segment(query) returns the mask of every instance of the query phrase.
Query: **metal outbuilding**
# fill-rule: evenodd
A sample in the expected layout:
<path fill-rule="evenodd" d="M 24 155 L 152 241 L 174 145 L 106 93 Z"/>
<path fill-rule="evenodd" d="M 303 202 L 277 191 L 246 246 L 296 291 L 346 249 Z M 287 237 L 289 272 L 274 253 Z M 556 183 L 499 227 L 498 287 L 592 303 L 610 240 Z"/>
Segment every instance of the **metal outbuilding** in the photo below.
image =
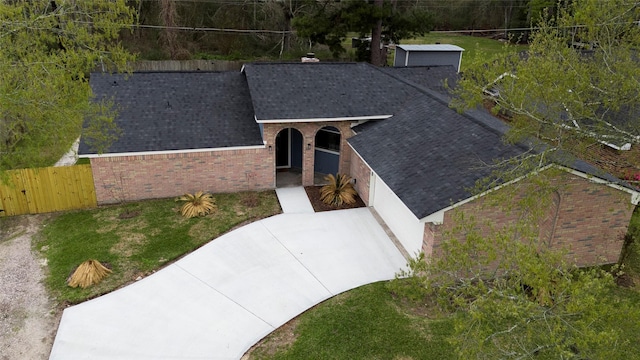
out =
<path fill-rule="evenodd" d="M 460 65 L 464 49 L 455 45 L 443 44 L 425 44 L 423 45 L 396 45 L 394 67 L 423 66 L 437 66 L 450 65 L 455 67 L 456 71 L 460 71 Z"/>

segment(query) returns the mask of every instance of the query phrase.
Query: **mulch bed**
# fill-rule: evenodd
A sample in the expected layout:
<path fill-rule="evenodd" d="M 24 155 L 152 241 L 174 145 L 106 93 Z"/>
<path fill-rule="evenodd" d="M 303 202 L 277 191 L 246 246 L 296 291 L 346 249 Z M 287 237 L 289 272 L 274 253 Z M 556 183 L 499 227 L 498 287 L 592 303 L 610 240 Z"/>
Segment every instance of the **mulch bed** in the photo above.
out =
<path fill-rule="evenodd" d="M 321 186 L 305 186 L 305 190 L 308 196 L 314 210 L 316 212 L 335 210 L 348 209 L 357 208 L 366 206 L 360 197 L 356 195 L 356 202 L 353 204 L 344 204 L 338 207 L 331 206 L 324 203 L 320 200 L 320 192 Z"/>

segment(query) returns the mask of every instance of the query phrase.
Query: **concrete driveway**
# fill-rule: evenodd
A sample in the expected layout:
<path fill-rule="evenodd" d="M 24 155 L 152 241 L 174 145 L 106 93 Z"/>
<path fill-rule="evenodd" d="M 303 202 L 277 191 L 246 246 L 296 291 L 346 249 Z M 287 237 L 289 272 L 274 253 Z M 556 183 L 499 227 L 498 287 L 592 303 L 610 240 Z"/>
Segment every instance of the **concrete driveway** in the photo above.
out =
<path fill-rule="evenodd" d="M 155 274 L 122 289 L 65 310 L 49 359 L 238 359 L 256 342 L 303 311 L 337 294 L 368 283 L 390 279 L 407 262 L 366 207 L 332 212 L 282 214 L 250 224 L 224 235 Z"/>

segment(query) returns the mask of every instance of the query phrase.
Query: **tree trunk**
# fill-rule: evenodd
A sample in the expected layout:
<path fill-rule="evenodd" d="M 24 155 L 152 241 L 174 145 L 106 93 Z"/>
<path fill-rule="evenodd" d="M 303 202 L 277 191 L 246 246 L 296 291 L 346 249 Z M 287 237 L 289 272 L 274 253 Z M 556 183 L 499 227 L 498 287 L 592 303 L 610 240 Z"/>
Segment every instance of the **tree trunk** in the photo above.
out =
<path fill-rule="evenodd" d="M 372 33 L 370 49 L 371 51 L 371 63 L 376 66 L 384 66 L 384 57 L 382 52 L 380 48 L 381 47 L 382 23 L 382 19 L 378 19 L 372 29 Z M 383 0 L 374 0 L 374 6 L 382 8 L 383 4 Z"/>

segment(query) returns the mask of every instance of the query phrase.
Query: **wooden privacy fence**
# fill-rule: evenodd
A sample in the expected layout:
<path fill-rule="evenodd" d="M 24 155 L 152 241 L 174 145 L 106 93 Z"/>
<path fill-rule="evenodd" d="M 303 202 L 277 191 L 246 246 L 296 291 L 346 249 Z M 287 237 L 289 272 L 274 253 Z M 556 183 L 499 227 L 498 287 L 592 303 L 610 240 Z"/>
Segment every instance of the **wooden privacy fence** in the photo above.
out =
<path fill-rule="evenodd" d="M 163 61 L 138 61 L 131 64 L 134 71 L 213 71 L 238 71 L 242 68 L 243 62 L 237 61 L 209 60 L 167 60 Z"/>
<path fill-rule="evenodd" d="M 0 216 L 8 216 L 26 214 L 33 214 L 66 210 L 97 207 L 97 203 L 91 164 L 62 167 L 55 167 L 24 169 L 7 171 L 7 175 L 0 175 Z"/>

